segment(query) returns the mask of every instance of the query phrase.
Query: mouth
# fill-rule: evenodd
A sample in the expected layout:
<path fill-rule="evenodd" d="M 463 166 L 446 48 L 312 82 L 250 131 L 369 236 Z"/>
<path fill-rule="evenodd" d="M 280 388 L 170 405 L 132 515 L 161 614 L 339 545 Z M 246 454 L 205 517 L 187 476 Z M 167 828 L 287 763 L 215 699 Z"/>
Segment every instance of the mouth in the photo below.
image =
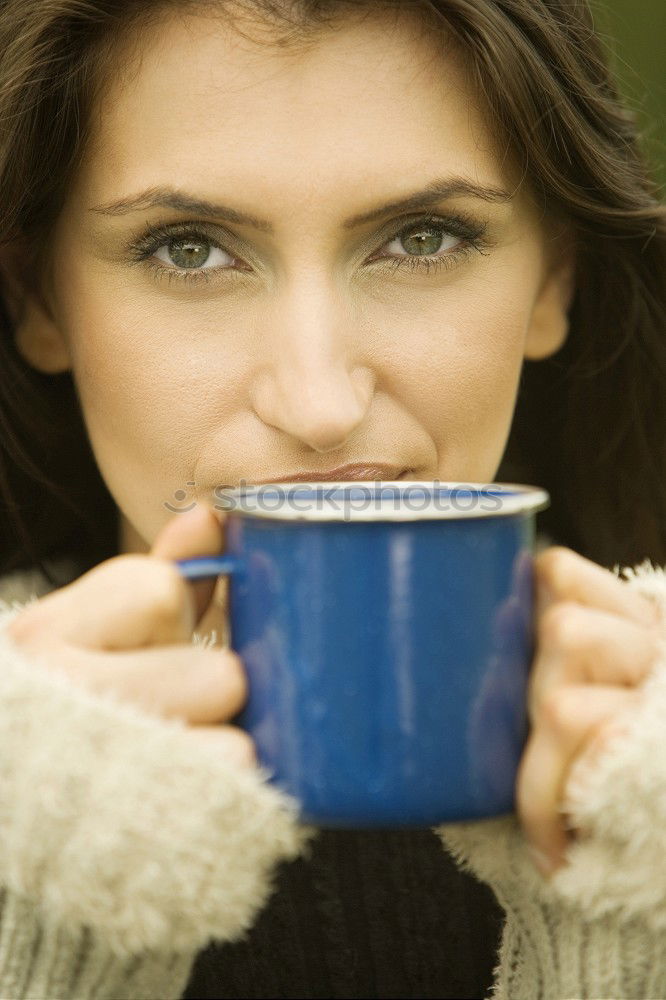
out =
<path fill-rule="evenodd" d="M 350 464 L 324 471 L 298 471 L 284 476 L 252 481 L 251 485 L 263 485 L 269 483 L 304 482 L 317 482 L 360 481 L 393 481 L 408 477 L 414 470 L 409 468 L 383 463 L 371 463 L 367 462 Z"/>

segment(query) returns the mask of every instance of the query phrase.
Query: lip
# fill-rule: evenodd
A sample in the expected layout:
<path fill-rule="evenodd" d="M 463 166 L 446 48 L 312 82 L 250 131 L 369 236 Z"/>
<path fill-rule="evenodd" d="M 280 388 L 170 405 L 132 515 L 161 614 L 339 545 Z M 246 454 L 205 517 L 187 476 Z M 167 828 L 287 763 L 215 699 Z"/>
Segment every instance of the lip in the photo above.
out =
<path fill-rule="evenodd" d="M 302 482 L 353 481 L 397 480 L 402 475 L 410 471 L 408 468 L 384 463 L 375 463 L 366 462 L 350 464 L 324 471 L 299 471 L 285 476 L 252 481 L 251 485 L 263 485 L 269 483 Z"/>

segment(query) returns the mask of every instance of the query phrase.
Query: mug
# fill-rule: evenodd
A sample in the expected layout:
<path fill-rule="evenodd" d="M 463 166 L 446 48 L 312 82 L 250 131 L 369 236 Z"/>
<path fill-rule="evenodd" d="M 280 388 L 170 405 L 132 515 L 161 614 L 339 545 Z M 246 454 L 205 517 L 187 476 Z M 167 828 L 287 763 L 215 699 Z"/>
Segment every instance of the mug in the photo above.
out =
<path fill-rule="evenodd" d="M 326 827 L 422 827 L 513 812 L 516 773 L 527 735 L 526 685 L 534 647 L 532 570 L 536 512 L 550 504 L 545 490 L 520 484 L 398 481 L 370 483 L 279 483 L 230 489 L 216 506 L 227 511 L 227 554 L 209 559 L 180 560 L 177 564 L 187 579 L 228 573 L 231 646 L 243 660 L 249 683 L 249 698 L 237 722 L 254 737 L 259 761 L 271 781 L 298 801 L 302 820 Z"/>

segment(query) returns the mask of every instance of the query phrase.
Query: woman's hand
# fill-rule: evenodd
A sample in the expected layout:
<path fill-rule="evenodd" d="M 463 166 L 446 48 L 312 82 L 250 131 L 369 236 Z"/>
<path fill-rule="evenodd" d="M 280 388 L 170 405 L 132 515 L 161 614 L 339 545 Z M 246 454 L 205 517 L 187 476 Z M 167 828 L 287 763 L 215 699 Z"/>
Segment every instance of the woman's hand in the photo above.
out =
<path fill-rule="evenodd" d="M 517 778 L 517 812 L 537 867 L 546 876 L 563 863 L 565 850 L 572 835 L 559 808 L 572 765 L 592 759 L 622 729 L 623 717 L 641 697 L 639 686 L 654 665 L 663 636 L 655 605 L 613 574 L 566 548 L 550 547 L 535 558 L 536 598 L 536 654 L 530 679 L 528 705 L 531 730 Z"/>
<path fill-rule="evenodd" d="M 160 532 L 149 555 L 121 555 L 105 561 L 73 582 L 24 608 L 6 629 L 16 646 L 94 692 L 109 692 L 148 711 L 166 717 L 178 717 L 189 723 L 194 737 L 215 741 L 226 758 L 248 766 L 255 761 L 253 742 L 242 729 L 224 724 L 238 712 L 247 697 L 247 683 L 240 658 L 231 650 L 197 647 L 191 643 L 192 631 L 212 598 L 214 582 L 186 583 L 171 560 L 218 553 L 223 548 L 223 529 L 212 508 L 200 505 L 185 513 L 176 514 Z"/>

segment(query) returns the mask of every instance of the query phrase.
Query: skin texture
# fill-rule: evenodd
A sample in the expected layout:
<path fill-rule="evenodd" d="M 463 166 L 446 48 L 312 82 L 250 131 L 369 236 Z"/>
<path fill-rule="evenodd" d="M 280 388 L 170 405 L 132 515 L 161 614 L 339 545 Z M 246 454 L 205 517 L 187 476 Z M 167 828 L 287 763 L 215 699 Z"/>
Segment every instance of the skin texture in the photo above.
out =
<path fill-rule="evenodd" d="M 74 676 L 93 685 L 105 656 L 104 682 L 168 714 L 179 707 L 195 728 L 233 717 L 241 697 L 240 662 L 222 651 L 206 650 L 196 679 L 175 664 L 191 662 L 185 633 L 211 602 L 211 586 L 184 587 L 167 560 L 220 551 L 224 527 L 207 506 L 215 486 L 333 468 L 351 462 L 390 462 L 413 478 L 492 481 L 509 433 L 523 358 L 546 358 L 566 339 L 572 280 L 571 258 L 496 143 L 454 50 L 406 19 L 375 12 L 374 16 L 341 22 L 296 49 L 239 37 L 224 21 L 196 17 L 163 19 L 126 44 L 93 118 L 90 143 L 52 236 L 45 302 L 26 297 L 16 342 L 28 361 L 44 372 L 73 371 L 97 464 L 121 512 L 120 552 L 143 553 L 103 567 L 105 591 L 134 595 L 147 620 L 162 622 L 139 636 L 118 615 L 102 622 L 89 574 L 16 619 L 15 638 L 29 647 L 49 639 L 53 662 L 69 663 L 72 643 L 80 647 L 81 607 L 94 609 Z M 519 819 L 544 871 L 562 862 L 569 833 L 557 805 L 574 759 L 596 748 L 638 696 L 635 689 L 653 663 L 655 624 L 651 607 L 605 570 L 559 547 L 538 558 L 538 641 L 529 700 L 533 729 L 518 777 Z M 167 238 L 140 264 L 129 249 L 148 224 L 207 224 L 209 280 L 186 281 L 175 272 Z M 168 186 L 264 219 L 273 232 L 163 205 L 112 215 L 99 209 L 143 191 Z M 461 193 L 350 228 L 344 222 L 451 176 L 508 193 L 492 201 Z M 467 247 L 466 238 L 422 219 L 426 212 L 444 219 L 462 214 L 484 233 L 479 247 Z M 176 687 L 155 696 L 168 671 L 156 676 L 150 648 L 127 653 L 141 646 L 169 645 Z M 423 229 L 445 266 L 431 271 L 407 267 Z M 186 690 L 188 683 L 218 686 L 213 721 Z M 245 738 L 231 726 L 220 726 L 228 743 Z M 53 629 L 62 631 L 65 652 L 58 654 Z M 161 568 L 145 572 L 140 558 Z M 238 759 L 251 757 L 244 742 Z"/>

